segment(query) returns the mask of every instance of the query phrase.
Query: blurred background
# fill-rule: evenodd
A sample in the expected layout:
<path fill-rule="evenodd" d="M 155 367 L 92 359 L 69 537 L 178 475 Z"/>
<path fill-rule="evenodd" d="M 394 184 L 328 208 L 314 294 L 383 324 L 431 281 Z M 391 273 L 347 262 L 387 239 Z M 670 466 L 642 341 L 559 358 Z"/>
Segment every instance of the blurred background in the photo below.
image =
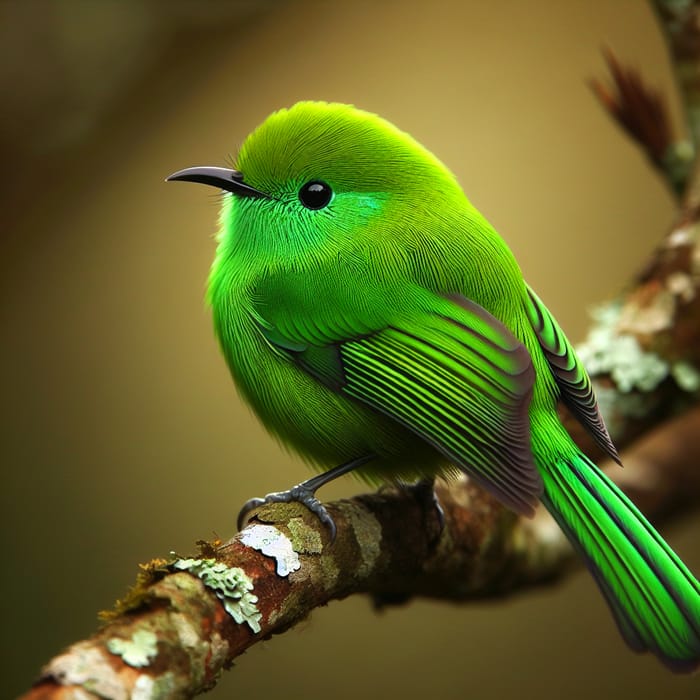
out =
<path fill-rule="evenodd" d="M 187 165 L 223 164 L 267 113 L 301 99 L 338 100 L 379 113 L 414 135 L 455 171 L 469 196 L 511 244 L 528 278 L 574 340 L 585 336 L 588 307 L 620 291 L 666 230 L 674 210 L 672 199 L 642 157 L 597 105 L 584 81 L 605 72 L 599 48 L 605 43 L 668 93 L 677 124 L 679 120 L 665 48 L 648 5 L 638 0 L 500 1 L 455 0 L 287 1 L 4 0 L 0 5 L 0 74 L 2 174 L 0 246 L 1 506 L 3 697 L 12 697 L 28 686 L 51 655 L 95 629 L 97 610 L 109 608 L 133 580 L 139 562 L 170 552 L 192 553 L 195 539 L 232 536 L 239 507 L 247 498 L 289 486 L 308 476 L 304 465 L 269 438 L 237 397 L 214 339 L 202 294 L 214 246 L 218 198 L 212 189 L 163 182 L 166 175 Z M 209 697 L 381 698 L 501 698 L 515 694 L 545 698 L 698 698 L 699 678 L 673 677 L 651 658 L 634 656 L 624 645 L 592 580 L 582 571 L 561 585 L 498 603 L 457 606 L 421 600 L 377 615 L 364 597 L 333 603 L 290 632 L 249 650 Z M 700 572 L 700 517 L 665 533 L 692 569 Z M 352 495 L 364 487 L 346 478 L 323 491 L 324 499 Z"/>

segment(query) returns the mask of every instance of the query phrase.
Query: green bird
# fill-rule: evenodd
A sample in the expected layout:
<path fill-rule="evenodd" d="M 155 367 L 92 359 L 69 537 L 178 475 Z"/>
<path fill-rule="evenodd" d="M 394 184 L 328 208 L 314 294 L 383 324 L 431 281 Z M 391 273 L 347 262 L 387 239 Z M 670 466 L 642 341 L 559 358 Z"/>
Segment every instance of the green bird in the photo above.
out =
<path fill-rule="evenodd" d="M 423 480 L 462 471 L 519 514 L 531 516 L 541 499 L 584 559 L 601 589 L 628 644 L 636 651 L 649 651 L 675 671 L 690 671 L 700 664 L 700 584 L 639 511 L 576 445 L 558 418 L 557 401 L 562 400 L 612 458 L 620 461 L 598 410 L 589 377 L 553 316 L 524 280 L 514 256 L 496 231 L 468 200 L 451 171 L 410 136 L 374 114 L 341 104 L 302 102 L 273 114 L 243 142 L 234 169 L 195 166 L 175 173 L 167 179 L 199 182 L 224 189 L 217 249 L 207 288 L 216 332 L 238 390 L 271 433 L 319 469 L 332 468 L 286 491 L 247 502 L 243 514 L 264 501 L 298 500 L 309 506 L 335 532 L 331 517 L 314 495 L 317 487 L 351 470 L 369 483 Z"/>

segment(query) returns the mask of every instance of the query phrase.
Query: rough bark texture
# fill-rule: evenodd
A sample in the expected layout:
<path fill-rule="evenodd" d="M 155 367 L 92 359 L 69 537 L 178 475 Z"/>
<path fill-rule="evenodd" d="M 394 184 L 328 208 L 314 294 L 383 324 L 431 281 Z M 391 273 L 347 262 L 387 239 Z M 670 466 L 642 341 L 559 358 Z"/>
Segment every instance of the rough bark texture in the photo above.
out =
<path fill-rule="evenodd" d="M 440 532 L 436 511 L 407 491 L 389 490 L 327 505 L 339 528 L 334 544 L 318 521 L 298 504 L 278 504 L 262 507 L 248 526 L 228 542 L 200 543 L 196 557 L 155 560 L 145 567 L 131 593 L 105 616 L 106 625 L 88 640 L 79 642 L 48 663 L 39 682 L 23 697 L 37 698 L 187 698 L 211 688 L 233 659 L 254 643 L 287 630 L 321 604 L 356 593 L 371 594 L 378 605 L 396 604 L 415 596 L 460 600 L 499 597 L 551 582 L 579 565 L 561 531 L 544 511 L 531 520 L 516 517 L 465 478 L 449 485 L 439 482 L 437 492 L 445 513 L 445 528 Z M 623 297 L 601 308 L 581 354 L 594 379 L 600 401 L 616 443 L 623 448 L 637 440 L 633 448 L 622 455 L 627 469 L 611 468 L 610 473 L 657 525 L 700 504 L 700 408 L 696 407 L 700 382 L 700 177 L 693 168 L 664 165 L 663 149 L 688 154 L 681 142 L 673 140 L 659 97 L 609 55 L 615 91 L 595 85 L 597 96 L 647 152 L 677 193 L 684 192 L 678 220 Z M 674 59 L 693 141 L 698 143 L 700 52 L 697 4 L 654 1 Z M 588 454 L 597 454 L 593 444 L 567 415 L 562 416 Z"/>

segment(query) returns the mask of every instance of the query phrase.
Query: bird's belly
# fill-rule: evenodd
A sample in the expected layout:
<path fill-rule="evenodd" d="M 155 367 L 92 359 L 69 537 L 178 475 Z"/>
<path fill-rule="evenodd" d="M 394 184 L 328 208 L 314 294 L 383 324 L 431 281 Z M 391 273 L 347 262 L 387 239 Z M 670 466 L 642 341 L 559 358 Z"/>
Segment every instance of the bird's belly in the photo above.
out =
<path fill-rule="evenodd" d="M 240 393 L 268 430 L 284 444 L 298 453 L 317 468 L 326 469 L 367 454 L 374 454 L 378 457 L 358 472 L 358 476 L 373 483 L 395 478 L 413 479 L 436 474 L 445 461 L 433 448 L 416 435 L 392 419 L 355 400 L 331 390 L 271 348 L 254 327 L 239 328 L 235 347 L 223 347 L 234 381 Z"/>

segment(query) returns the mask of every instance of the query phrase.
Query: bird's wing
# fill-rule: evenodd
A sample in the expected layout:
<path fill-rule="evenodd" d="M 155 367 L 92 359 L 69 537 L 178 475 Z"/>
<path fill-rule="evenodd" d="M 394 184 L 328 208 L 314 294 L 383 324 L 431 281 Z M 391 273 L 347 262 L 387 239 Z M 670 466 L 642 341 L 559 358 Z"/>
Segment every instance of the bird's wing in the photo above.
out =
<path fill-rule="evenodd" d="M 359 313 L 354 321 L 339 309 L 325 321 L 321 318 L 290 321 L 288 313 L 276 323 L 267 322 L 263 332 L 268 341 L 288 355 L 297 364 L 332 389 L 364 403 L 396 420 L 423 438 L 511 508 L 523 514 L 532 514 L 543 487 L 531 454 L 528 408 L 535 376 L 528 351 L 502 323 L 478 305 L 462 297 L 446 298 L 436 297 L 432 309 L 398 314 L 382 327 L 368 331 L 368 322 Z M 332 332 L 342 326 L 342 334 Z"/>
<path fill-rule="evenodd" d="M 586 428 L 603 451 L 620 464 L 619 455 L 609 435 L 599 409 L 589 376 L 570 343 L 552 315 L 536 294 L 528 286 L 529 302 L 527 311 L 531 324 L 536 332 L 545 355 L 561 393 L 562 400 L 581 423 Z"/>

